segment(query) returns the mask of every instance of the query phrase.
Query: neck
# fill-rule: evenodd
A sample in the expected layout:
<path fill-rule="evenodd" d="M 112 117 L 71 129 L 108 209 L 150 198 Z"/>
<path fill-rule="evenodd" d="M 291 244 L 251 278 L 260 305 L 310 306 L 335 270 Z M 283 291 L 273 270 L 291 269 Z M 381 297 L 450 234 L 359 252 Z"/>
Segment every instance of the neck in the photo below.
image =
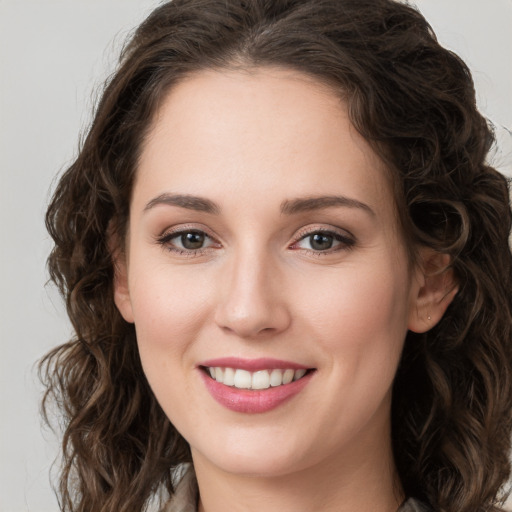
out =
<path fill-rule="evenodd" d="M 356 510 L 372 510 L 372 512 L 396 512 L 403 500 L 404 496 L 394 464 L 390 442 L 378 446 L 367 446 L 364 454 L 345 450 L 343 454 L 333 454 L 330 458 L 312 466 L 284 474 L 267 476 L 244 475 L 225 472 L 193 452 L 195 468 L 200 491 L 199 512 L 224 512 L 228 509 L 232 512 L 279 512 L 291 510 L 295 512 L 309 512 L 314 509 L 324 512 L 352 512 Z"/>

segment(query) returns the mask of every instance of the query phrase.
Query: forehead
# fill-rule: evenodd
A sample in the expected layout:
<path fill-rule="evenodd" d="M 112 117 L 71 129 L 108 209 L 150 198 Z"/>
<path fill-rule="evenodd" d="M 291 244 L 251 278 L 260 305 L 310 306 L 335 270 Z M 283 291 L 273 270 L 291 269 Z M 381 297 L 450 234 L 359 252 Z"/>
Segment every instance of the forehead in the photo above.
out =
<path fill-rule="evenodd" d="M 339 193 L 393 208 L 392 189 L 387 168 L 349 121 L 346 104 L 329 87 L 299 72 L 278 68 L 263 68 L 240 71 L 204 71 L 196 73 L 172 88 L 156 115 L 143 147 L 135 192 L 142 189 L 147 200 L 153 195 L 171 191 L 177 193 L 205 195 L 216 201 L 222 201 L 226 192 L 241 198 L 246 194 L 250 205 L 258 198 L 265 198 L 266 203 L 274 199 L 277 205 L 290 197 Z"/>

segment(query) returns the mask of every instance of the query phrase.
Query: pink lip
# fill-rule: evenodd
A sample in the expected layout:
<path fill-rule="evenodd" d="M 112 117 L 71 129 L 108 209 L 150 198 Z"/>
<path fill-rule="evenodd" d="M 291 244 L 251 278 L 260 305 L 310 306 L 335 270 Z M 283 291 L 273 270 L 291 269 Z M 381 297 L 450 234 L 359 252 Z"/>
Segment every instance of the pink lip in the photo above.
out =
<path fill-rule="evenodd" d="M 266 412 L 276 408 L 299 393 L 310 381 L 315 372 L 310 372 L 300 379 L 287 384 L 262 390 L 252 390 L 240 389 L 222 384 L 213 379 L 204 371 L 200 368 L 200 374 L 207 389 L 215 400 L 228 409 L 237 412 L 253 414 Z M 308 369 L 308 367 L 294 363 L 272 359 L 263 359 L 245 360 L 234 358 L 223 358 L 203 362 L 199 367 L 226 367 L 244 369 L 248 371 L 256 371 L 266 369 Z"/>
<path fill-rule="evenodd" d="M 268 358 L 246 359 L 231 357 L 224 357 L 205 361 L 200 363 L 198 366 L 209 367 L 216 367 L 241 369 L 253 372 L 255 371 L 269 369 L 309 369 L 310 367 L 288 361 Z"/>

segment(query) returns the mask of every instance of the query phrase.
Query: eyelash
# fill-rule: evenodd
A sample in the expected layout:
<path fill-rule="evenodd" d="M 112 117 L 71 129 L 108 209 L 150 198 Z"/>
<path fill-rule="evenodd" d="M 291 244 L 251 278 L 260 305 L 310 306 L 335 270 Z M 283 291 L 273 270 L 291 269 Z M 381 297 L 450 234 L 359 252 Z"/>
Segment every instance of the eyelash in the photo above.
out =
<path fill-rule="evenodd" d="M 167 232 L 157 238 L 155 241 L 167 250 L 180 256 L 189 257 L 198 257 L 208 252 L 215 244 L 219 245 L 212 236 L 203 230 L 195 228 L 188 228 L 175 231 Z M 326 256 L 343 250 L 347 251 L 352 249 L 356 243 L 355 238 L 351 235 L 342 235 L 341 233 L 331 230 L 319 228 L 313 228 L 300 232 L 296 241 L 289 247 L 293 250 L 302 250 L 299 248 L 292 248 L 307 238 L 317 234 L 325 236 L 332 237 L 334 242 L 339 242 L 338 246 L 325 250 L 301 249 L 308 254 L 317 257 Z M 186 249 L 174 246 L 170 243 L 173 240 L 186 234 L 191 234 L 204 235 L 205 239 L 213 241 L 212 246 L 195 249 Z"/>
<path fill-rule="evenodd" d="M 206 239 L 215 240 L 206 231 L 192 227 L 190 228 L 184 228 L 174 231 L 164 233 L 163 235 L 157 238 L 157 243 L 170 252 L 172 252 L 180 256 L 191 257 L 197 257 L 206 253 L 210 248 L 210 247 L 195 249 L 183 249 L 172 245 L 171 241 L 186 234 L 195 234 L 204 235 Z"/>
<path fill-rule="evenodd" d="M 307 254 L 317 257 L 327 256 L 337 252 L 350 250 L 356 245 L 356 238 L 349 234 L 342 234 L 336 231 L 323 228 L 310 228 L 303 231 L 299 232 L 297 240 L 293 243 L 291 248 L 307 238 L 317 234 L 334 238 L 332 243 L 339 242 L 339 245 L 329 249 L 322 251 L 310 249 L 302 249 L 307 252 Z M 299 249 L 293 249 L 296 250 L 301 250 Z"/>

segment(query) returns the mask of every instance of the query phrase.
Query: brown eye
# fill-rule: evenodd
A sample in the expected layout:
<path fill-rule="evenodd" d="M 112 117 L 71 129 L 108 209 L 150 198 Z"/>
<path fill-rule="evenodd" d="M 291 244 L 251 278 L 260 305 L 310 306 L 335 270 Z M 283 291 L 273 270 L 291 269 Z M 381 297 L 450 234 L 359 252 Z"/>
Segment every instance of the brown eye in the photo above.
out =
<path fill-rule="evenodd" d="M 330 253 L 345 249 L 349 249 L 355 245 L 355 240 L 352 238 L 333 231 L 326 231 L 321 230 L 317 231 L 311 232 L 303 236 L 293 245 L 293 249 L 302 249 L 319 254 L 324 253 Z"/>
<path fill-rule="evenodd" d="M 196 250 L 202 248 L 204 244 L 206 237 L 204 233 L 196 231 L 193 231 L 184 233 L 180 234 L 180 239 L 182 247 L 189 250 Z"/>
<path fill-rule="evenodd" d="M 207 234 L 200 230 L 185 229 L 185 230 L 171 232 L 164 235 L 157 240 L 159 244 L 163 246 L 170 251 L 182 254 L 198 254 L 203 250 L 220 246 Z"/>
<path fill-rule="evenodd" d="M 322 233 L 316 233 L 309 236 L 309 240 L 310 246 L 313 250 L 317 250 L 319 251 L 326 250 L 330 249 L 333 245 L 334 241 L 334 236 Z"/>

